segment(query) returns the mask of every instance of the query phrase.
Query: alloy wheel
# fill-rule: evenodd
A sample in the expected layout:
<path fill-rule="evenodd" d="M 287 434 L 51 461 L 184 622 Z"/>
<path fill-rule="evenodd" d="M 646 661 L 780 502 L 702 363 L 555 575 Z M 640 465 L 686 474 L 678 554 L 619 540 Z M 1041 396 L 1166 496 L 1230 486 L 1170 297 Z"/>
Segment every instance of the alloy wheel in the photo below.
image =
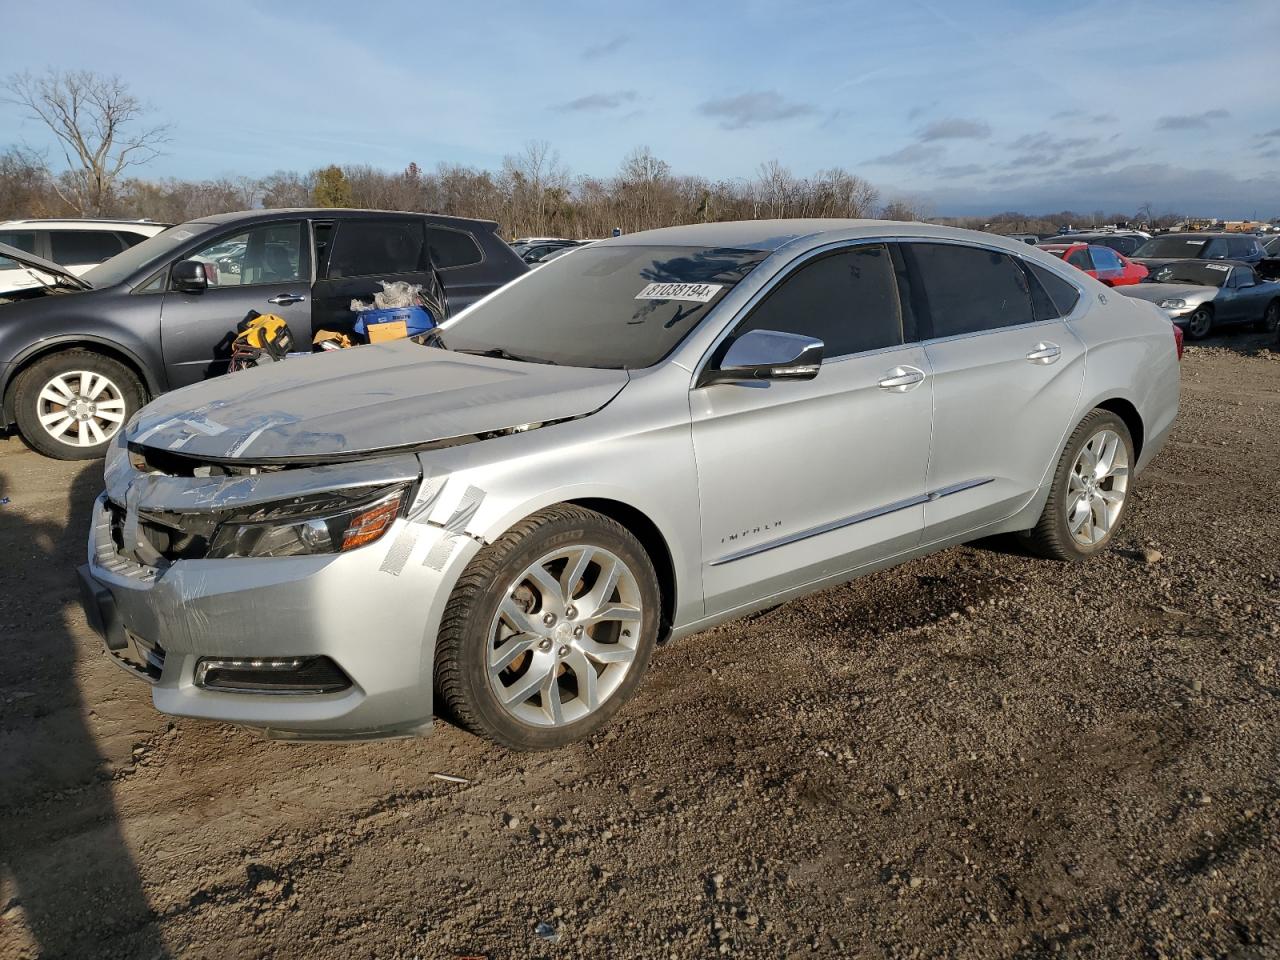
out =
<path fill-rule="evenodd" d="M 1188 333 L 1195 339 L 1206 337 L 1210 332 L 1212 327 L 1212 319 L 1210 313 L 1206 310 L 1202 308 L 1196 310 L 1189 319 L 1188 324 Z"/>
<path fill-rule="evenodd" d="M 1113 528 L 1122 510 L 1129 480 L 1129 452 L 1124 441 L 1115 430 L 1103 429 L 1091 436 L 1081 449 L 1068 478 L 1067 507 L 1067 525 L 1072 537 L 1082 545 L 1093 546 L 1105 539 Z"/>
<path fill-rule="evenodd" d="M 637 577 L 624 561 L 606 549 L 576 544 L 550 552 L 532 564 L 511 583 L 490 626 L 486 660 L 491 688 L 503 710 L 523 723 L 539 726 L 565 726 L 592 714 L 619 688 L 634 663 L 644 611 Z"/>
<path fill-rule="evenodd" d="M 41 388 L 37 398 L 37 418 L 48 435 L 61 443 L 76 447 L 92 447 L 104 443 L 117 433 L 125 420 L 126 404 L 121 387 L 103 374 L 84 370 L 57 374 Z"/>

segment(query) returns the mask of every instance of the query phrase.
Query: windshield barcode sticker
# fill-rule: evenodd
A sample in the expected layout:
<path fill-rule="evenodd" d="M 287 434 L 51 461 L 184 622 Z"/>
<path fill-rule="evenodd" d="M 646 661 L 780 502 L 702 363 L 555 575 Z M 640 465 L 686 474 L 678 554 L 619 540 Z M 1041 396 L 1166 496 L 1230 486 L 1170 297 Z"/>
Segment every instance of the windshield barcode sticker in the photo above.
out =
<path fill-rule="evenodd" d="M 651 283 L 636 295 L 635 299 L 682 300 L 706 303 L 715 297 L 724 286 L 720 284 L 692 283 Z"/>
<path fill-rule="evenodd" d="M 1220 271 L 1227 271 L 1230 269 L 1229 266 L 1216 264 L 1204 264 L 1209 269 Z"/>

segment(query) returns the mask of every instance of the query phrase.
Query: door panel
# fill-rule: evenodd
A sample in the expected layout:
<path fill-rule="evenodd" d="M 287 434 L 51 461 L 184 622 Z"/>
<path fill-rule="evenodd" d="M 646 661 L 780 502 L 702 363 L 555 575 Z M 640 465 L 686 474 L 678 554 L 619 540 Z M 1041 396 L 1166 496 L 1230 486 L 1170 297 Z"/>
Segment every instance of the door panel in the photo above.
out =
<path fill-rule="evenodd" d="M 382 291 L 382 281 L 391 282 L 403 281 L 430 290 L 433 282 L 422 222 L 416 218 L 388 217 L 337 221 L 330 228 L 333 232 L 326 240 L 325 268 L 314 286 L 314 306 L 315 328 L 352 333 L 357 317 L 350 307 L 353 299 L 371 303 L 375 294 Z"/>
<path fill-rule="evenodd" d="M 712 615 L 913 547 L 920 540 L 933 408 L 931 377 L 924 349 L 912 344 L 825 362 L 815 380 L 716 385 L 692 391 L 691 407 L 701 506 L 706 613 Z M 878 384 L 901 367 L 914 367 L 927 375 L 906 390 L 881 388 Z"/>
<path fill-rule="evenodd" d="M 191 293 L 169 290 L 163 294 L 161 317 L 161 344 L 170 388 L 176 388 L 226 372 L 237 325 L 252 314 L 275 314 L 287 320 L 298 349 L 308 349 L 311 337 L 310 246 L 303 221 L 279 221 L 225 234 L 188 257 L 205 264 L 210 286 L 202 292 Z"/>
<path fill-rule="evenodd" d="M 925 508 L 926 540 L 932 541 L 1004 519 L 1020 509 L 1036 491 L 1047 470 L 1055 465 L 1083 388 L 1085 349 L 1066 322 L 1060 320 L 1006 328 L 924 344 L 933 373 L 935 402 L 934 431 L 927 485 L 932 492 L 972 483 L 970 489 L 929 502 Z"/>

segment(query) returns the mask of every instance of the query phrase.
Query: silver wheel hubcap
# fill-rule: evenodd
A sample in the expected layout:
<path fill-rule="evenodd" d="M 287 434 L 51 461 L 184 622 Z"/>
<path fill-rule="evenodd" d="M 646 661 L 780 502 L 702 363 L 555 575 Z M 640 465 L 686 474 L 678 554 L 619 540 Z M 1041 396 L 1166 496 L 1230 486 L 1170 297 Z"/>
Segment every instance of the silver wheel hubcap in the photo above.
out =
<path fill-rule="evenodd" d="M 1090 546 L 1098 544 L 1108 536 L 1121 513 L 1129 479 L 1129 456 L 1127 448 L 1118 433 L 1110 429 L 1103 429 L 1093 435 L 1080 451 L 1068 479 L 1067 524 L 1072 537 L 1080 544 Z"/>
<path fill-rule="evenodd" d="M 119 386 L 102 374 L 89 371 L 73 371 L 53 377 L 40 391 L 37 401 L 37 416 L 45 431 L 55 440 L 73 447 L 91 447 L 103 443 L 116 434 L 123 424 L 126 410 L 124 397 Z"/>
<path fill-rule="evenodd" d="M 634 663 L 643 615 L 639 584 L 625 562 L 604 548 L 572 546 L 555 550 L 528 567 L 509 587 L 490 626 L 487 654 L 488 675 L 492 690 L 505 711 L 522 722 L 539 726 L 561 726 L 578 721 L 597 710 L 620 686 Z"/>

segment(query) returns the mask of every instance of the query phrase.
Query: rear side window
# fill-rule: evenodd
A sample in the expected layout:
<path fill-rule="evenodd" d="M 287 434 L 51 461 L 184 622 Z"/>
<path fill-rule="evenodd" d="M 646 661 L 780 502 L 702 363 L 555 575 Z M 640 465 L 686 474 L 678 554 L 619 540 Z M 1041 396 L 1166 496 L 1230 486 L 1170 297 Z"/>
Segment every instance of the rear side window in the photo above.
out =
<path fill-rule="evenodd" d="M 55 230 L 49 232 L 51 259 L 55 262 L 65 265 L 96 264 L 106 260 L 121 252 L 123 248 L 121 243 L 113 233 L 101 231 L 70 231 Z"/>
<path fill-rule="evenodd" d="M 1078 288 L 1052 272 L 1037 264 L 1029 262 L 1023 262 L 1032 279 L 1032 294 L 1036 320 L 1052 320 L 1069 315 L 1078 302 L 1080 295 Z"/>
<path fill-rule="evenodd" d="M 1080 247 L 1073 250 L 1066 259 L 1068 263 L 1077 268 L 1086 271 L 1095 269 L 1088 250 L 1086 247 Z"/>
<path fill-rule="evenodd" d="M 445 228 L 427 227 L 426 232 L 431 259 L 437 269 L 446 269 L 479 263 L 483 258 L 482 253 L 475 240 L 469 233 Z"/>
<path fill-rule="evenodd" d="M 36 236 L 33 231 L 0 231 L 0 242 L 25 252 L 35 254 Z M 0 256 L 0 269 L 12 269 L 18 266 L 17 262 L 9 258 Z"/>
<path fill-rule="evenodd" d="M 773 330 L 818 338 L 824 342 L 824 355 L 829 358 L 898 345 L 903 342 L 903 327 L 895 274 L 888 250 L 883 244 L 850 248 L 823 256 L 800 267 L 782 281 L 737 329 L 735 337 L 751 330 Z"/>
<path fill-rule="evenodd" d="M 1034 321 L 1030 285 L 1026 275 L 1012 257 L 999 252 L 954 244 L 913 243 L 906 245 L 915 265 L 914 273 L 924 293 L 932 326 L 930 337 L 939 338 L 1002 328 Z"/>
<path fill-rule="evenodd" d="M 148 238 L 147 235 L 126 231 L 117 231 L 116 235 L 123 243 L 126 249 L 134 246 Z"/>
<path fill-rule="evenodd" d="M 328 278 L 380 276 L 420 272 L 426 267 L 426 250 L 421 222 L 396 220 L 344 221 L 337 222 L 336 236 L 332 242 L 328 263 Z"/>

